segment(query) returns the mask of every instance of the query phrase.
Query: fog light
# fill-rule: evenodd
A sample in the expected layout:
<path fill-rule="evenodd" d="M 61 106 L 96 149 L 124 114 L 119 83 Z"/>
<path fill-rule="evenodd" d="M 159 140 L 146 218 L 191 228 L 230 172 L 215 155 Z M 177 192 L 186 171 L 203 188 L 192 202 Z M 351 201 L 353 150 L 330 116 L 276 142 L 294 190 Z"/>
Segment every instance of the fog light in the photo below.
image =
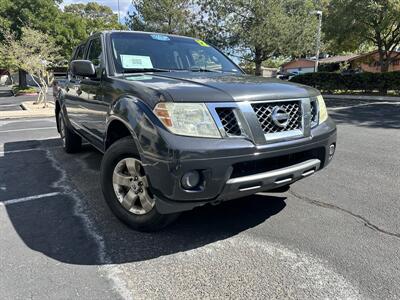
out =
<path fill-rule="evenodd" d="M 332 158 L 335 152 L 335 144 L 331 144 L 329 148 L 329 159 L 333 159 Z"/>
<path fill-rule="evenodd" d="M 195 188 L 199 185 L 200 181 L 200 175 L 198 171 L 191 171 L 184 174 L 181 179 L 181 183 L 184 189 L 191 189 Z"/>

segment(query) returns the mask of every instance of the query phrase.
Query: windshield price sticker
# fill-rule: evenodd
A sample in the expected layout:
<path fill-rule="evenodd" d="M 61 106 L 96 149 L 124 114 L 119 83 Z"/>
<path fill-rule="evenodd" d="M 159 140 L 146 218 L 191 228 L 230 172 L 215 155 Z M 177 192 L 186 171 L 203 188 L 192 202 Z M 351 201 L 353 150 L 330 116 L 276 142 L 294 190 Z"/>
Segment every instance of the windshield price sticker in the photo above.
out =
<path fill-rule="evenodd" d="M 153 34 L 149 36 L 152 36 L 150 37 L 156 40 L 163 41 L 170 41 L 170 38 L 168 36 L 159 34 Z"/>
<path fill-rule="evenodd" d="M 199 45 L 205 47 L 209 47 L 209 45 L 203 41 L 198 39 L 196 40 L 195 40 Z"/>
<path fill-rule="evenodd" d="M 123 68 L 128 69 L 145 69 L 149 68 L 149 69 L 153 68 L 152 61 L 151 63 L 151 59 L 149 56 L 131 55 L 124 55 L 120 55 L 122 66 Z"/>

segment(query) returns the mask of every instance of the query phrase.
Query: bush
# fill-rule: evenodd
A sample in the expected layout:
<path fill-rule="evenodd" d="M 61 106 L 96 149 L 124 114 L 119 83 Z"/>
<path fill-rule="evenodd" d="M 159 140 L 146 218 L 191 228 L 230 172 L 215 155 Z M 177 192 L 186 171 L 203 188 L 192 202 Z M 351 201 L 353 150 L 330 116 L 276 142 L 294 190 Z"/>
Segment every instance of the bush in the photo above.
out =
<path fill-rule="evenodd" d="M 37 89 L 33 87 L 25 87 L 13 86 L 12 89 L 13 94 L 16 95 L 30 94 L 37 93 Z"/>
<path fill-rule="evenodd" d="M 308 73 L 293 77 L 290 81 L 311 86 L 312 86 L 323 91 L 331 92 L 340 90 L 353 91 L 359 91 L 370 92 L 377 90 L 386 93 L 389 89 L 398 92 L 400 91 L 400 72 L 376 73 L 343 74 L 335 73 L 317 72 L 319 73 Z"/>

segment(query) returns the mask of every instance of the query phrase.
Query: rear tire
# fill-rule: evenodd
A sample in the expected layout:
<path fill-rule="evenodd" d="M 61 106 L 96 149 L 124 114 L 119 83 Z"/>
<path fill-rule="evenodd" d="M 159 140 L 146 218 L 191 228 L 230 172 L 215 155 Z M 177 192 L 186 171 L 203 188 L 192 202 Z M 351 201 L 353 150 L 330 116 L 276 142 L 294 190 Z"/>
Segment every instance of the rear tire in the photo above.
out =
<path fill-rule="evenodd" d="M 59 133 L 63 142 L 63 147 L 66 153 L 73 153 L 78 152 L 81 148 L 82 142 L 82 138 L 71 129 L 68 127 L 65 121 L 62 111 L 61 110 L 58 114 Z"/>
<path fill-rule="evenodd" d="M 101 168 L 101 183 L 103 194 L 107 204 L 115 215 L 123 222 L 133 229 L 140 231 L 148 232 L 160 230 L 175 220 L 179 214 L 161 214 L 157 211 L 155 203 L 156 199 L 149 189 L 149 183 L 139 157 L 139 156 L 133 152 L 137 149 L 134 140 L 130 137 L 125 137 L 112 144 L 105 154 L 102 161 Z"/>

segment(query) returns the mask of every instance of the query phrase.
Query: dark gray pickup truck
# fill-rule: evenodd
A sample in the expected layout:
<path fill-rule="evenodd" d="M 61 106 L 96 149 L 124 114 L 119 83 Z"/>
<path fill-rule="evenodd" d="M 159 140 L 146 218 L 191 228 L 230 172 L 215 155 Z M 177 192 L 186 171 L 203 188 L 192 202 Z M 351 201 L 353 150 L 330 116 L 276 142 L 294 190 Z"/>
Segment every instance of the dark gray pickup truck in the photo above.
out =
<path fill-rule="evenodd" d="M 201 40 L 180 36 L 137 32 L 107 31 L 92 36 L 75 50 L 69 68 L 67 81 L 60 88 L 56 98 L 56 120 L 65 150 L 70 153 L 78 151 L 83 138 L 104 154 L 101 167 L 101 184 L 104 197 L 114 214 L 134 229 L 147 231 L 160 229 L 175 219 L 178 213 L 209 203 L 214 204 L 264 191 L 286 191 L 289 185 L 326 167 L 334 155 L 336 143 L 336 126 L 329 117 L 321 94 L 315 89 L 278 80 L 249 76 L 220 51 Z"/>

